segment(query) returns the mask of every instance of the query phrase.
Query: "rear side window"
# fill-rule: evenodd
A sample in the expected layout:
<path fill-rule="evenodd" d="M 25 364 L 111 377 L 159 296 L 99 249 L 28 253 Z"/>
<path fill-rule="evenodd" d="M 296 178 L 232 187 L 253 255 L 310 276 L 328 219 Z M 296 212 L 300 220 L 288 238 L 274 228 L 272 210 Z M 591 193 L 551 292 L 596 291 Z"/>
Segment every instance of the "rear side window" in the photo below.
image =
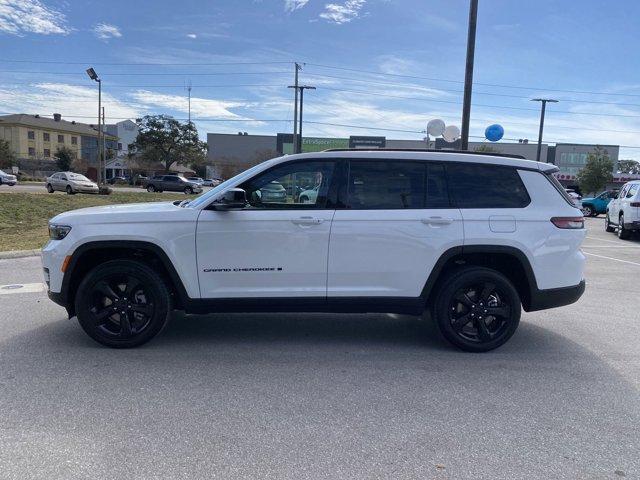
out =
<path fill-rule="evenodd" d="M 446 166 L 448 177 L 449 189 L 456 206 L 460 208 L 524 208 L 530 203 L 530 198 L 522 181 L 515 168 L 490 165 L 468 164 L 457 164 L 453 163 Z"/>
<path fill-rule="evenodd" d="M 424 209 L 425 199 L 426 171 L 425 164 L 421 162 L 406 162 L 394 160 L 390 161 L 351 161 L 348 184 L 348 208 L 355 209 Z"/>
<path fill-rule="evenodd" d="M 638 192 L 640 186 L 637 184 L 633 184 L 629 189 L 627 193 L 626 198 L 633 198 Z"/>

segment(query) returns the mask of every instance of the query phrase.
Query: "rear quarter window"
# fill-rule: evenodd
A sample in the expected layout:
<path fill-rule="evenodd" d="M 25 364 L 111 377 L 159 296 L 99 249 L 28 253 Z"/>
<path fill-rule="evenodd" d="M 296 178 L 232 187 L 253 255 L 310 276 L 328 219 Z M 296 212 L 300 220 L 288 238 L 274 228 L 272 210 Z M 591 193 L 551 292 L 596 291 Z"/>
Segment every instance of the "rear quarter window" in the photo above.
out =
<path fill-rule="evenodd" d="M 516 169 L 511 167 L 492 165 L 452 163 L 446 165 L 449 188 L 454 204 L 459 208 L 525 208 L 530 202 L 530 197 Z"/>

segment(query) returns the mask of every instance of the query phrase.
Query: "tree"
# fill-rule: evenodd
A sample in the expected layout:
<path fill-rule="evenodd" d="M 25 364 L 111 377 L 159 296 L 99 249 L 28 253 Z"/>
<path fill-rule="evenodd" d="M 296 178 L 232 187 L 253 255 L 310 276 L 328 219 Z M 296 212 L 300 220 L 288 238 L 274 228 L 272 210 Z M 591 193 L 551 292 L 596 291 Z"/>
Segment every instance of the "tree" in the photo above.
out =
<path fill-rule="evenodd" d="M 9 168 L 15 164 L 16 158 L 12 150 L 11 150 L 9 142 L 4 140 L 0 140 L 0 169 L 5 168 Z"/>
<path fill-rule="evenodd" d="M 56 165 L 59 170 L 64 171 L 69 171 L 73 162 L 75 159 L 75 152 L 68 147 L 59 147 L 54 156 L 56 160 Z"/>
<path fill-rule="evenodd" d="M 129 149 L 135 152 L 141 162 L 149 164 L 161 163 L 166 174 L 174 163 L 186 165 L 197 164 L 203 164 L 206 160 L 207 144 L 199 140 L 197 131 L 193 123 L 181 123 L 169 115 L 150 115 L 137 120 L 139 132 L 135 142 L 129 145 Z"/>
<path fill-rule="evenodd" d="M 607 183 L 611 182 L 613 178 L 612 172 L 614 165 L 608 154 L 607 150 L 597 145 L 593 152 L 588 155 L 587 161 L 585 167 L 578 173 L 577 178 L 579 185 L 583 192 L 590 193 L 596 193 L 604 189 Z"/>
<path fill-rule="evenodd" d="M 625 174 L 640 174 L 640 162 L 630 159 L 625 160 L 619 160 L 617 166 L 617 172 Z"/>

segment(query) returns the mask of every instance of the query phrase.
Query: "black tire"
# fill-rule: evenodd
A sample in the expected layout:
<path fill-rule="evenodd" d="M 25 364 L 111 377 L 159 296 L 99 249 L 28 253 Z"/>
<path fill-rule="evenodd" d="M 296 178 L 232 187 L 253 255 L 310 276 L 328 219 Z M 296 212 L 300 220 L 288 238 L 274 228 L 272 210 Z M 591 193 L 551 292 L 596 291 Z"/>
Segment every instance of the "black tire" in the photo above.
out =
<path fill-rule="evenodd" d="M 68 195 L 72 195 L 75 194 L 72 189 L 70 185 L 67 185 L 66 189 L 65 190 Z"/>
<path fill-rule="evenodd" d="M 626 240 L 630 238 L 631 234 L 631 232 L 624 227 L 624 216 L 622 213 L 619 218 L 618 229 L 617 234 L 618 238 L 622 240 Z"/>
<path fill-rule="evenodd" d="M 299 202 L 305 204 L 309 202 L 309 198 L 305 195 L 305 196 L 300 197 Z"/>
<path fill-rule="evenodd" d="M 586 205 L 588 206 L 583 206 L 582 211 L 584 216 L 587 217 L 592 217 L 596 216 L 594 209 L 590 206 Z"/>
<path fill-rule="evenodd" d="M 608 212 L 605 217 L 605 231 L 609 233 L 613 233 L 615 231 L 615 227 L 611 226 L 609 217 Z"/>
<path fill-rule="evenodd" d="M 148 192 L 152 193 L 156 191 L 156 189 L 154 185 L 148 185 L 146 189 Z"/>
<path fill-rule="evenodd" d="M 481 267 L 466 267 L 449 275 L 440 286 L 433 307 L 432 314 L 441 333 L 447 340 L 460 349 L 471 352 L 484 352 L 492 350 L 504 344 L 515 332 L 518 326 L 521 314 L 521 302 L 518 292 L 509 280 L 497 271 Z"/>
<path fill-rule="evenodd" d="M 186 188 L 185 186 L 184 193 L 188 195 L 193 194 L 193 189 L 191 187 L 187 186 Z"/>
<path fill-rule="evenodd" d="M 54 193 L 54 190 L 51 184 L 47 184 L 46 187 L 47 192 L 50 193 Z"/>
<path fill-rule="evenodd" d="M 157 335 L 167 324 L 171 310 L 171 303 L 169 291 L 161 276 L 146 264 L 131 260 L 112 260 L 99 265 L 89 272 L 82 281 L 77 291 L 75 305 L 78 321 L 85 332 L 98 343 L 113 348 L 129 348 L 139 346 L 147 342 Z"/>

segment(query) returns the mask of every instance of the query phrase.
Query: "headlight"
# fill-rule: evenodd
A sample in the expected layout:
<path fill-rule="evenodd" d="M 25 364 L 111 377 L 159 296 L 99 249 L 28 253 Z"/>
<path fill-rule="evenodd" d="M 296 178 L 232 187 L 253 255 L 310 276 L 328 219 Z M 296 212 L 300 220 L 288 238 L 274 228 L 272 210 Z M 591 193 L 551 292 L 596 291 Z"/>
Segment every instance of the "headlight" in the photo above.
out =
<path fill-rule="evenodd" d="M 51 239 L 56 240 L 61 240 L 65 238 L 71 229 L 71 226 L 59 225 L 55 225 L 49 224 L 49 235 Z"/>

